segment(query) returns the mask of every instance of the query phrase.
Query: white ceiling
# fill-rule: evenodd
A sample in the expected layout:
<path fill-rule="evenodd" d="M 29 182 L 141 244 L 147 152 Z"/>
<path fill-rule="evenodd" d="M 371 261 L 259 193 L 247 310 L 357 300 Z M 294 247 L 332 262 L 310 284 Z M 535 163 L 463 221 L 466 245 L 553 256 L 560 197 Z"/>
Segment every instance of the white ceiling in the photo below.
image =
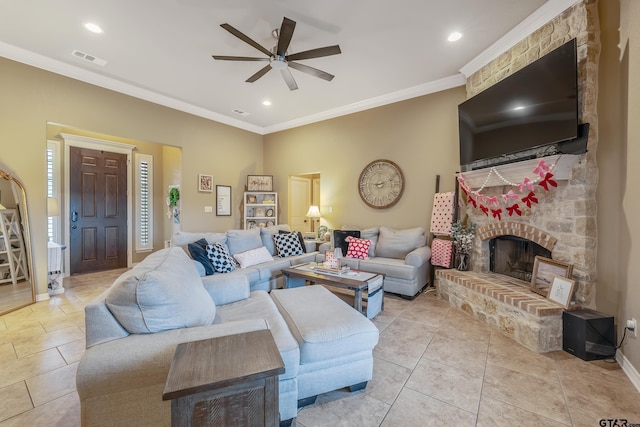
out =
<path fill-rule="evenodd" d="M 264 134 L 461 85 L 466 77 L 578 0 L 397 0 L 393 1 L 371 0 L 132 0 L 0 0 L 0 55 L 18 61 L 257 133 Z M 288 54 L 339 43 L 343 54 L 299 62 L 336 75 L 331 83 L 292 69 L 300 89 L 290 92 L 278 71 L 272 70 L 254 83 L 245 83 L 246 79 L 264 66 L 265 62 L 215 61 L 210 55 L 248 56 L 259 57 L 264 55 L 221 28 L 219 24 L 228 23 L 268 49 L 275 45 L 272 30 L 280 27 L 283 15 L 297 22 Z M 107 61 L 106 65 L 100 66 L 73 56 L 74 49 Z M 103 28 L 104 34 L 91 34 L 82 25 L 92 21 Z M 463 38 L 455 43 L 447 42 L 447 35 L 453 31 L 463 32 Z M 264 99 L 273 102 L 268 108 L 262 105 Z M 234 114 L 235 108 L 249 115 Z"/>

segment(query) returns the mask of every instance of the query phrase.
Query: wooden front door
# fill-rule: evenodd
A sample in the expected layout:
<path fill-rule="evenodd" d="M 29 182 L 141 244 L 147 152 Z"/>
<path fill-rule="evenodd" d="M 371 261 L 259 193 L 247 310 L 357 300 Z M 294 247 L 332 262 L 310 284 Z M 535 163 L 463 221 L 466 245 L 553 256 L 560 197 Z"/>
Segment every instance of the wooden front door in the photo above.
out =
<path fill-rule="evenodd" d="M 70 146 L 70 208 L 69 212 L 70 242 L 70 274 L 82 273 L 126 267 L 127 263 L 127 155 Z"/>

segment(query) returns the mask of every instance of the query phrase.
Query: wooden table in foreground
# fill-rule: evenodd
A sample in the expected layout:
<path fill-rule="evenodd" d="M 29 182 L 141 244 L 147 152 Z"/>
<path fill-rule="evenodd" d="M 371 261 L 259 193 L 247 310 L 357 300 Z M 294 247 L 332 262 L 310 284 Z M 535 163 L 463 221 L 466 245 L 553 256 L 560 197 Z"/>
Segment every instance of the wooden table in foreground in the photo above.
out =
<path fill-rule="evenodd" d="M 382 287 L 383 275 L 362 271 L 351 270 L 349 273 L 340 274 L 326 273 L 312 270 L 316 263 L 307 263 L 288 268 L 282 269 L 282 272 L 285 277 L 285 288 L 292 287 L 297 287 L 294 283 L 296 279 L 313 283 L 323 284 L 353 291 L 354 295 L 353 307 L 360 312 L 367 315 L 363 310 L 363 300 L 366 301 L 373 296 L 374 292 L 380 292 L 382 297 L 378 311 L 384 308 L 384 302 L 383 298 L 384 294 Z"/>
<path fill-rule="evenodd" d="M 179 344 L 172 362 L 163 393 L 163 400 L 172 400 L 171 405 L 172 426 L 279 426 L 278 375 L 285 372 L 284 363 L 269 330 L 261 330 L 247 333 L 232 335 Z"/>

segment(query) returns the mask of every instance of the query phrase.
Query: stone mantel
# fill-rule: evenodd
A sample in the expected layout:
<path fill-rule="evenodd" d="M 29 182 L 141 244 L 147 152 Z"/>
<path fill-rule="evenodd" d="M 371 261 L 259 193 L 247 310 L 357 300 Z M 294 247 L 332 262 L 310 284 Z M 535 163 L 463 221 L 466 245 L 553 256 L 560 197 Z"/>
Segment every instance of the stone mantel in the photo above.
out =
<path fill-rule="evenodd" d="M 551 172 L 554 176 L 554 180 L 567 180 L 571 178 L 574 165 L 578 162 L 582 155 L 560 154 L 506 164 L 461 173 L 465 181 L 473 191 L 482 187 L 487 188 L 492 187 L 509 185 L 505 181 L 515 184 L 521 183 L 526 176 L 533 182 L 541 178 L 533 172 L 541 159 L 544 159 L 546 165 L 550 167 L 555 164 L 555 166 Z"/>

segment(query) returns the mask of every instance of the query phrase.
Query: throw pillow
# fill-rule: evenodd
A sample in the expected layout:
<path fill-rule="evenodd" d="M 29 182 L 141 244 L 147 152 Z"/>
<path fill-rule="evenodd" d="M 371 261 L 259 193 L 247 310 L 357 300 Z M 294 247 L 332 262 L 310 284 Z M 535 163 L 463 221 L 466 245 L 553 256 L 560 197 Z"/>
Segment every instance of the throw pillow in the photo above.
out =
<path fill-rule="evenodd" d="M 400 230 L 396 230 L 386 227 L 380 227 L 378 241 L 376 247 L 376 257 L 382 257 L 400 259 L 404 259 L 409 252 L 426 244 L 426 235 L 424 229 L 420 227 L 411 229 Z"/>
<path fill-rule="evenodd" d="M 229 253 L 228 249 L 224 244 L 220 243 L 215 243 L 212 245 L 207 245 L 207 250 L 208 258 L 210 259 L 215 271 L 219 273 L 227 273 L 235 270 L 235 263 L 233 257 Z"/>
<path fill-rule="evenodd" d="M 368 251 L 371 244 L 371 240 L 357 238 L 349 235 L 346 239 L 348 243 L 348 249 L 346 255 L 346 257 L 362 259 L 368 259 Z"/>
<path fill-rule="evenodd" d="M 278 234 L 282 230 L 287 232 L 291 232 L 290 227 L 286 224 L 264 227 L 260 227 L 260 234 L 263 246 L 267 248 L 268 252 L 273 256 L 277 255 L 277 253 L 274 242 L 273 237 L 274 234 Z"/>
<path fill-rule="evenodd" d="M 188 244 L 188 250 L 190 254 L 193 259 L 201 264 L 204 268 L 206 275 L 212 275 L 215 271 L 212 264 L 207 255 L 206 247 L 208 244 L 207 239 L 203 238 L 195 242 Z"/>
<path fill-rule="evenodd" d="M 342 252 L 343 256 L 347 254 L 349 244 L 345 239 L 350 236 L 360 238 L 361 234 L 359 230 L 334 230 L 334 248 L 340 248 Z"/>
<path fill-rule="evenodd" d="M 304 239 L 301 232 L 297 231 L 285 231 L 281 230 L 280 229 L 279 234 L 296 234 L 299 240 L 303 253 L 306 253 L 306 245 L 304 241 Z"/>
<path fill-rule="evenodd" d="M 262 263 L 270 261 L 273 261 L 273 257 L 269 253 L 267 249 L 264 246 L 259 248 L 240 253 L 233 256 L 239 264 L 241 268 L 245 268 Z"/>
<path fill-rule="evenodd" d="M 274 239 L 279 256 L 284 258 L 296 255 L 304 254 L 298 238 L 293 232 L 288 234 L 280 234 L 274 235 Z"/>
<path fill-rule="evenodd" d="M 216 313 L 215 304 L 205 289 L 193 262 L 181 248 L 174 247 L 161 250 L 149 255 L 139 264 L 119 277 L 110 288 L 105 299 L 108 309 L 122 326 L 130 333 L 136 334 L 161 332 L 166 330 L 209 325 L 213 324 Z"/>

